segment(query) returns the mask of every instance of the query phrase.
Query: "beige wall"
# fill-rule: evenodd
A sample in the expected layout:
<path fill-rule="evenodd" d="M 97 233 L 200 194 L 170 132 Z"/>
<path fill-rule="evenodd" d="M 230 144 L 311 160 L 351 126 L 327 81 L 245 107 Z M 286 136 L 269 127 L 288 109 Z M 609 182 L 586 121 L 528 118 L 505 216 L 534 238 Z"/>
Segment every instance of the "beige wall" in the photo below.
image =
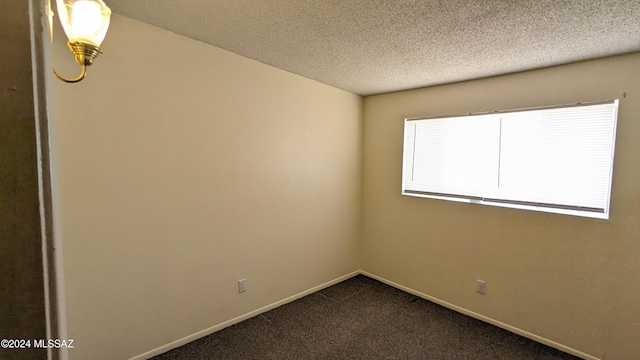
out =
<path fill-rule="evenodd" d="M 360 269 L 407 287 L 585 353 L 604 359 L 639 359 L 640 349 L 640 241 L 640 54 L 624 56 L 475 81 L 365 98 L 362 129 L 362 101 L 359 97 L 114 14 L 104 49 L 84 82 L 72 86 L 55 82 L 51 91 L 55 98 L 54 155 L 61 234 L 63 239 L 69 338 L 77 340 L 69 359 L 127 359 L 211 327 Z M 400 196 L 403 117 L 429 116 L 610 99 L 621 99 L 610 221 Z M 59 31 L 53 56 L 58 70 L 72 76 L 76 70 Z M 477 277 L 487 281 L 487 294 L 481 296 L 473 291 Z M 236 280 L 247 277 L 250 291 L 237 295 Z M 364 141 L 364 188 L 361 184 L 362 147 Z M 365 216 L 360 237 L 360 212 Z"/>
<path fill-rule="evenodd" d="M 599 358 L 625 360 L 640 359 L 640 157 L 640 53 L 629 55 L 468 82 L 365 98 L 364 155 L 363 270 L 423 293 Z M 401 196 L 401 172 L 403 121 L 405 117 L 432 116 L 602 100 L 620 98 L 610 220 L 606 221 L 552 214 Z M 484 296 L 474 292 L 476 278 L 487 281 L 487 292 Z"/>
<path fill-rule="evenodd" d="M 71 85 L 54 82 L 56 126 L 53 132 L 64 260 L 69 338 L 75 339 L 71 360 L 127 359 L 224 322 L 360 269 L 357 249 L 360 230 L 362 98 L 115 14 L 101 54 L 82 83 Z M 73 77 L 77 71 L 58 31 L 53 59 L 59 71 Z M 237 279 L 248 278 L 248 292 L 237 294 Z"/>

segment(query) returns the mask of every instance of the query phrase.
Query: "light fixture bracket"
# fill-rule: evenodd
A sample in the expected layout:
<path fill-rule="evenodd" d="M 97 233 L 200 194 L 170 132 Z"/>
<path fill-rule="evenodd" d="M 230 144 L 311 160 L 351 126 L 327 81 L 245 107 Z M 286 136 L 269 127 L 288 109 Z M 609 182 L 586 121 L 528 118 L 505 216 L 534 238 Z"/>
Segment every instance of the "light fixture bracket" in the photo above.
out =
<path fill-rule="evenodd" d="M 99 47 L 91 44 L 78 41 L 69 41 L 68 45 L 70 49 L 74 54 L 76 62 L 82 66 L 82 70 L 80 75 L 76 78 L 72 79 L 65 78 L 61 76 L 54 70 L 54 74 L 58 79 L 68 83 L 75 83 L 81 81 L 86 75 L 86 67 L 91 65 L 97 56 L 102 53 Z"/>
<path fill-rule="evenodd" d="M 90 66 L 98 55 L 102 53 L 99 47 L 94 45 L 77 41 L 69 41 L 68 45 L 70 49 L 74 54 L 77 63 L 81 65 Z"/>

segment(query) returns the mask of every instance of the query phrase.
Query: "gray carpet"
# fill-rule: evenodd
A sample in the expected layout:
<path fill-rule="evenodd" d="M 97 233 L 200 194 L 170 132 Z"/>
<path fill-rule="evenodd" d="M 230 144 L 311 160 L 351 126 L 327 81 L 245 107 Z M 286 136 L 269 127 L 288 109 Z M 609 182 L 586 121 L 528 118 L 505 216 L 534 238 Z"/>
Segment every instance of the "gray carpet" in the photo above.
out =
<path fill-rule="evenodd" d="M 445 308 L 367 277 L 360 275 L 277 308 L 153 358 L 157 360 L 250 359 L 400 359 L 441 360 L 458 359 L 515 360 L 524 359 L 549 360 L 578 358 Z"/>

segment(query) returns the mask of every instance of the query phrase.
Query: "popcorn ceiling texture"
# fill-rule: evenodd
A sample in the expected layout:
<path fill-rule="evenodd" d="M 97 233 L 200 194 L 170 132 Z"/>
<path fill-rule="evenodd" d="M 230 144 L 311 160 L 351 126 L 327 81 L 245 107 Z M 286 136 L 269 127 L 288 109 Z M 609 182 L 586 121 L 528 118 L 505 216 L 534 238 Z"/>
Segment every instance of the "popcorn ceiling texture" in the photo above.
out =
<path fill-rule="evenodd" d="M 504 74 L 624 53 L 640 51 L 640 0 L 449 0 L 216 0 L 106 0 L 114 12 L 230 51 L 266 64 L 361 95 L 371 95 Z M 103 49 L 108 49 L 108 35 Z"/>

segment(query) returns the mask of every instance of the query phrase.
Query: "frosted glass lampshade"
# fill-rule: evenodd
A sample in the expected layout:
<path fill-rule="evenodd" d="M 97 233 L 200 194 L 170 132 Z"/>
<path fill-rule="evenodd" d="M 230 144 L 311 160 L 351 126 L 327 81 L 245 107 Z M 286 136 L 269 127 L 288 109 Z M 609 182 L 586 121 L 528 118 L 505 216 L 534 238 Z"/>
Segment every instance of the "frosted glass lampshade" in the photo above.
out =
<path fill-rule="evenodd" d="M 76 42 L 87 43 L 99 47 L 104 39 L 110 22 L 111 11 L 102 0 L 57 0 L 57 6 L 60 19 L 65 32 L 70 42 Z"/>

